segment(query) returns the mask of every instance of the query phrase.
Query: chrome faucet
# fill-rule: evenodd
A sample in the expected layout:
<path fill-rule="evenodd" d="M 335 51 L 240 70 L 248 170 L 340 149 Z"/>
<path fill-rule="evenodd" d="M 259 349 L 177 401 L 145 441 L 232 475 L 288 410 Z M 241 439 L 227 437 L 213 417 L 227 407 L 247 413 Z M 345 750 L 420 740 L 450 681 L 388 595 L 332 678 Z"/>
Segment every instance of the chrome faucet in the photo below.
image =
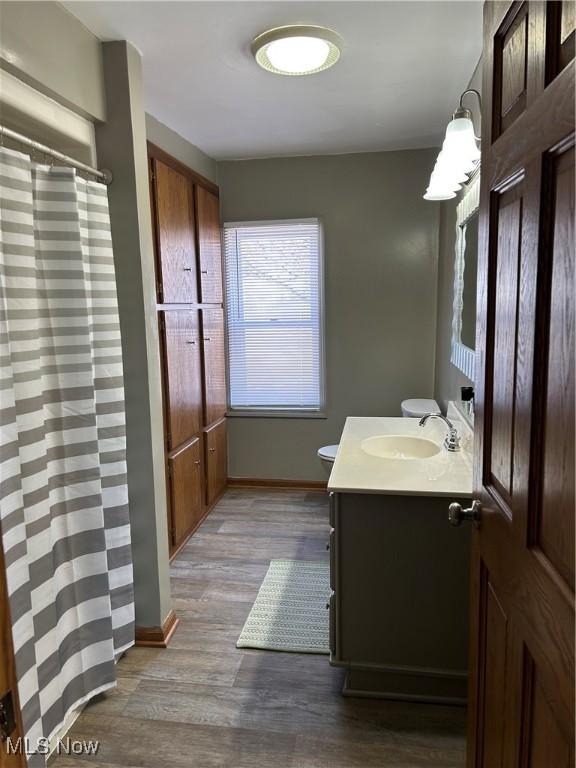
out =
<path fill-rule="evenodd" d="M 453 423 L 446 417 L 441 414 L 429 413 L 420 419 L 419 425 L 423 427 L 430 418 L 437 418 L 443 420 L 449 428 L 449 432 L 444 441 L 444 446 L 448 451 L 455 452 L 460 450 L 460 441 L 461 439 Z"/>

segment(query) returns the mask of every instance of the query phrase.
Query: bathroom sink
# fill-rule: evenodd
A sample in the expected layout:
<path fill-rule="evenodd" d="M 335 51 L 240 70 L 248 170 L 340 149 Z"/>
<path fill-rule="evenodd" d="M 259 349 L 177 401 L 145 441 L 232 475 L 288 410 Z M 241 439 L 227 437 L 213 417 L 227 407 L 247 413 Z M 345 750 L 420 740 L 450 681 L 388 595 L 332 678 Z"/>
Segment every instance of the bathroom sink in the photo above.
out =
<path fill-rule="evenodd" d="M 439 453 L 443 449 L 439 445 L 430 439 L 405 435 L 380 435 L 368 438 L 362 441 L 361 448 L 366 454 L 380 458 L 409 460 L 416 459 L 427 459 Z"/>

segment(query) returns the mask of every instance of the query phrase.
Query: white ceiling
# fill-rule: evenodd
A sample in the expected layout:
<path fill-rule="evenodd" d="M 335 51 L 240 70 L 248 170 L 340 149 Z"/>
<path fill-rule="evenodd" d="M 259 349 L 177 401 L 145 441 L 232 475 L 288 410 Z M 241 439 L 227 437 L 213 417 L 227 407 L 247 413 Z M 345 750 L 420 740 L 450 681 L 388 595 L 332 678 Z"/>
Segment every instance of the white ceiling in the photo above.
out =
<path fill-rule="evenodd" d="M 358 152 L 434 146 L 439 143 L 447 122 L 482 53 L 482 5 L 480 1 L 416 2 L 345 2 L 249 2 L 238 0 L 231 2 L 168 2 L 164 1 L 64 2 L 65 6 L 102 40 L 128 39 L 143 53 L 146 110 L 215 159 Z M 254 36 L 269 28 L 294 23 L 316 24 L 331 27 L 343 37 L 345 45 L 340 62 L 332 69 L 309 77 L 282 77 L 258 68 L 248 48 Z"/>

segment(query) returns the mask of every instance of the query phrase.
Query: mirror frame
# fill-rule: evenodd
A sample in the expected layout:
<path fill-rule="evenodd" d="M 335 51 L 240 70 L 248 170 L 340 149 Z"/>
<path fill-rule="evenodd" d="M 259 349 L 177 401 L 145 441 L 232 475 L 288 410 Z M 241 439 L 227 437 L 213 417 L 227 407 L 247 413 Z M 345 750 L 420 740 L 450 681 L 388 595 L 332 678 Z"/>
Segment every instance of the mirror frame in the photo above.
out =
<path fill-rule="evenodd" d="M 454 275 L 454 291 L 451 354 L 451 363 L 470 379 L 474 381 L 475 373 L 475 350 L 463 344 L 461 339 L 465 259 L 466 240 L 465 235 L 465 225 L 468 221 L 479 209 L 480 173 L 476 174 L 467 185 L 465 193 L 457 207 L 456 237 Z"/>

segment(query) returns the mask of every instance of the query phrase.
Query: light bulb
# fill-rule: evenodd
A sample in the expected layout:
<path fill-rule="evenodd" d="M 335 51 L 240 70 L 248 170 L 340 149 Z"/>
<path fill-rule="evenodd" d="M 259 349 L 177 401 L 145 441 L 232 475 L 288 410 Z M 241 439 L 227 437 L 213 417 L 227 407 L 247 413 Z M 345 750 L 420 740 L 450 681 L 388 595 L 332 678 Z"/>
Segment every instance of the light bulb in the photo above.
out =
<path fill-rule="evenodd" d="M 319 69 L 325 64 L 330 52 L 330 45 L 324 40 L 312 37 L 289 37 L 271 42 L 266 49 L 267 58 L 276 70 L 293 74 L 301 74 Z"/>

